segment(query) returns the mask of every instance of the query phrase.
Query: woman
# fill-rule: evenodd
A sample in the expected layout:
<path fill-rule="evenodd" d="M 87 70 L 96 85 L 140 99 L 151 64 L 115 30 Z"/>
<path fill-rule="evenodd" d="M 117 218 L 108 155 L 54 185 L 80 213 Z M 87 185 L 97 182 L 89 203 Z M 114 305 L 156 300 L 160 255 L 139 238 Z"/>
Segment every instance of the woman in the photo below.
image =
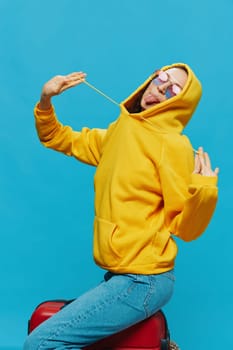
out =
<path fill-rule="evenodd" d="M 55 76 L 43 86 L 40 102 L 35 107 L 36 128 L 42 144 L 91 165 L 96 166 L 95 179 L 94 259 L 99 266 L 107 271 L 101 284 L 83 295 L 33 331 L 26 341 L 24 350 L 44 349 L 79 349 L 130 326 L 148 317 L 164 306 L 172 296 L 174 281 L 174 266 L 177 248 L 173 235 L 190 242 L 200 236 L 207 226 L 214 211 L 217 199 L 217 182 L 218 168 L 212 170 L 208 154 L 200 147 L 194 159 L 192 147 L 187 137 L 181 134 L 192 115 L 201 97 L 201 85 L 189 66 L 185 64 L 175 64 L 163 68 L 152 75 L 124 101 L 120 105 L 121 112 L 119 118 L 109 126 L 108 130 L 84 128 L 80 131 L 73 131 L 71 127 L 62 125 L 57 119 L 51 101 L 52 97 L 85 81 L 86 74 L 82 72 L 73 73 L 66 76 Z"/>

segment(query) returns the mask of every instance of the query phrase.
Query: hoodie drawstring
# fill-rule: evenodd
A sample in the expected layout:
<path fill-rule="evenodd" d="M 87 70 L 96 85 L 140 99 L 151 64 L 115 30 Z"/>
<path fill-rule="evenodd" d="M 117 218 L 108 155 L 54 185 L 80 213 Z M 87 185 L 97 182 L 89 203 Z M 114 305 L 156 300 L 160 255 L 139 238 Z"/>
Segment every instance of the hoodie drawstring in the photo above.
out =
<path fill-rule="evenodd" d="M 118 106 L 118 107 L 120 106 L 119 103 L 118 103 L 107 95 L 100 90 L 95 87 L 91 84 L 85 80 L 83 82 L 88 86 L 101 95 L 106 98 L 114 104 Z"/>
<path fill-rule="evenodd" d="M 120 104 L 107 95 L 85 80 L 82 82 L 84 83 L 96 92 L 101 95 L 107 99 L 111 102 L 119 107 L 120 107 Z M 141 117 L 141 119 L 148 123 L 155 128 L 157 128 L 157 126 L 156 126 L 151 122 L 145 118 Z M 200 153 L 198 151 L 193 148 L 194 153 L 196 154 Z"/>

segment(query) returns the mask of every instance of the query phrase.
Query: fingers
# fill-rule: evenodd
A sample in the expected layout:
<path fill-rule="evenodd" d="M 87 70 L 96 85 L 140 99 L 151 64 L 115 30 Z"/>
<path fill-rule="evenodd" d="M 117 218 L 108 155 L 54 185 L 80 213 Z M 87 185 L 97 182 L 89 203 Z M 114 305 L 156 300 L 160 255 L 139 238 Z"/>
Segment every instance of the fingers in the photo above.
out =
<path fill-rule="evenodd" d="M 63 84 L 60 89 L 60 93 L 61 93 L 66 90 L 71 88 L 80 84 L 85 80 L 86 76 L 86 74 L 82 72 L 73 72 L 64 77 L 64 81 Z"/>
<path fill-rule="evenodd" d="M 82 77 L 84 78 L 85 76 L 86 78 L 86 73 L 85 73 L 81 71 L 79 72 L 74 72 L 70 73 L 67 75 L 65 76 L 68 77 L 80 77 L 78 78 Z"/>
<path fill-rule="evenodd" d="M 86 74 L 82 72 L 74 72 L 67 75 L 58 75 L 54 77 L 45 84 L 42 90 L 42 95 L 50 97 L 57 95 L 70 88 L 82 83 L 85 79 L 86 78 Z"/>
<path fill-rule="evenodd" d="M 204 152 L 203 148 L 199 146 L 197 154 L 195 156 L 195 160 L 194 173 L 203 175 L 204 176 L 218 176 L 219 172 L 219 168 L 215 168 L 215 170 L 212 170 L 211 161 L 209 156 L 207 152 Z"/>
<path fill-rule="evenodd" d="M 201 167 L 200 160 L 198 154 L 195 155 L 194 171 L 195 172 L 192 172 L 197 174 L 201 171 Z"/>
<path fill-rule="evenodd" d="M 199 147 L 197 152 L 195 156 L 195 164 L 194 173 L 197 173 L 203 175 L 203 171 L 205 167 L 206 156 L 203 151 L 203 148 L 201 147 Z"/>
<path fill-rule="evenodd" d="M 217 169 L 216 167 L 214 171 L 215 175 L 215 176 L 219 176 L 218 175 L 220 171 L 220 170 L 217 166 Z"/>
<path fill-rule="evenodd" d="M 86 73 L 80 72 L 75 72 L 71 73 L 65 76 L 66 81 L 69 82 L 78 82 L 83 81 L 86 77 Z"/>
<path fill-rule="evenodd" d="M 207 152 L 203 152 L 203 156 L 205 165 L 209 168 L 211 168 L 211 164 L 209 156 Z"/>
<path fill-rule="evenodd" d="M 200 165 L 201 170 L 200 168 L 200 173 L 202 173 L 205 166 L 205 159 L 203 149 L 202 147 L 199 147 L 198 151 L 198 155 L 200 163 L 201 166 Z"/>
<path fill-rule="evenodd" d="M 201 173 L 204 173 L 206 169 L 211 169 L 211 164 L 210 159 L 206 151 L 205 153 L 202 147 L 199 147 L 199 158 L 201 166 Z"/>
<path fill-rule="evenodd" d="M 75 72 L 71 73 L 65 76 L 65 80 L 68 82 L 79 82 L 85 80 L 86 76 L 86 73 L 80 72 Z"/>

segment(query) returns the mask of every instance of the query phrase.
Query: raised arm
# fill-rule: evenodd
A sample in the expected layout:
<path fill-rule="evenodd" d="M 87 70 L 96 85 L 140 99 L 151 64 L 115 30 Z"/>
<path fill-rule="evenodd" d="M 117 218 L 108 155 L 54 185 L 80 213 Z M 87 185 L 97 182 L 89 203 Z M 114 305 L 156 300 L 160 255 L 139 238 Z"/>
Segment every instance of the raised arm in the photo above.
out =
<path fill-rule="evenodd" d="M 102 146 L 106 131 L 103 129 L 90 129 L 85 127 L 80 131 L 75 131 L 69 126 L 65 126 L 57 119 L 54 108 L 51 101 L 53 96 L 61 94 L 64 91 L 75 86 L 80 84 L 85 80 L 86 74 L 81 72 L 75 72 L 64 76 L 58 75 L 51 79 L 43 86 L 40 100 L 34 109 L 34 113 L 38 135 L 41 142 L 45 147 L 51 148 L 59 152 L 61 152 L 69 156 L 72 156 L 85 163 L 96 166 L 98 163 L 101 156 Z"/>

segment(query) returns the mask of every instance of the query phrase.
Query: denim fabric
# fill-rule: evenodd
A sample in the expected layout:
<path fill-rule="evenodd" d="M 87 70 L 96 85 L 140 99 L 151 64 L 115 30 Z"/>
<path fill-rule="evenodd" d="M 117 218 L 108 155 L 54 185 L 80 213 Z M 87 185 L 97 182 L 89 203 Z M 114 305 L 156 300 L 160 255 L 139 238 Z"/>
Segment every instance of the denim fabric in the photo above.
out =
<path fill-rule="evenodd" d="M 27 337 L 23 350 L 50 350 L 79 349 L 95 342 L 100 339 L 120 331 L 152 315 L 166 304 L 172 296 L 175 278 L 172 270 L 165 273 L 153 275 L 118 274 L 106 273 L 103 282 L 95 288 L 89 291 L 74 301 L 38 327 Z"/>

